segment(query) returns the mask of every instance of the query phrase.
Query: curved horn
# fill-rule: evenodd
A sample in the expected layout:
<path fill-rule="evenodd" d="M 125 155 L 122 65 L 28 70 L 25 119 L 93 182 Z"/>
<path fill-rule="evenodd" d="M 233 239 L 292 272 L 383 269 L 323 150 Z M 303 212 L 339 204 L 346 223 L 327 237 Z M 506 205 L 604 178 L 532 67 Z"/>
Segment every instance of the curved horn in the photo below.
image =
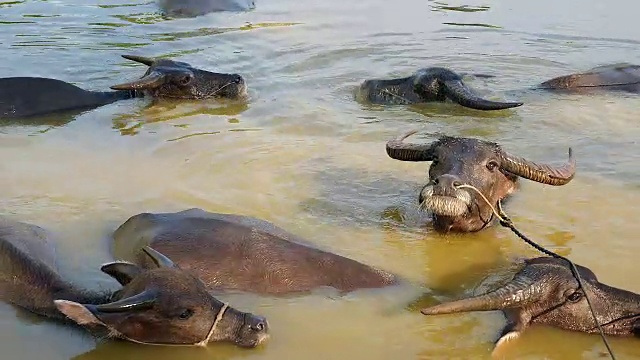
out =
<path fill-rule="evenodd" d="M 152 64 L 156 61 L 153 59 L 141 56 L 131 55 L 121 55 L 123 58 L 137 62 L 144 64 L 148 66 L 152 66 Z"/>
<path fill-rule="evenodd" d="M 497 102 L 481 98 L 476 95 L 460 80 L 448 80 L 443 82 L 445 93 L 451 100 L 463 106 L 474 109 L 481 110 L 499 110 L 517 107 L 523 105 L 523 102 Z"/>
<path fill-rule="evenodd" d="M 434 156 L 433 148 L 432 144 L 420 144 L 404 143 L 403 140 L 417 132 L 417 130 L 413 130 L 403 134 L 387 142 L 386 149 L 388 156 L 394 159 L 402 161 L 432 161 Z"/>
<path fill-rule="evenodd" d="M 153 89 L 158 87 L 164 84 L 165 80 L 165 74 L 156 71 L 152 71 L 139 79 L 129 82 L 112 86 L 110 88 L 114 90 L 136 90 Z"/>
<path fill-rule="evenodd" d="M 536 301 L 537 297 L 535 292 L 529 290 L 534 283 L 526 278 L 516 278 L 504 286 L 486 294 L 473 297 L 436 305 L 422 309 L 420 313 L 427 315 L 448 314 L 462 312 L 499 310 L 516 307 Z"/>
<path fill-rule="evenodd" d="M 166 256 L 152 248 L 148 246 L 146 246 L 141 249 L 153 260 L 157 267 L 166 267 L 171 268 L 176 267 L 176 266 L 173 261 Z"/>
<path fill-rule="evenodd" d="M 573 179 L 576 171 L 576 164 L 571 147 L 569 150 L 569 159 L 567 163 L 561 166 L 556 167 L 545 164 L 538 164 L 520 157 L 514 156 L 504 151 L 500 152 L 501 160 L 501 168 L 509 172 L 527 179 L 538 182 L 550 185 L 557 186 L 565 185 Z"/>
<path fill-rule="evenodd" d="M 157 298 L 156 292 L 151 290 L 146 290 L 141 293 L 130 297 L 124 298 L 114 302 L 90 307 L 94 308 L 89 310 L 96 310 L 103 313 L 116 313 L 142 309 L 150 307 L 155 302 Z"/>

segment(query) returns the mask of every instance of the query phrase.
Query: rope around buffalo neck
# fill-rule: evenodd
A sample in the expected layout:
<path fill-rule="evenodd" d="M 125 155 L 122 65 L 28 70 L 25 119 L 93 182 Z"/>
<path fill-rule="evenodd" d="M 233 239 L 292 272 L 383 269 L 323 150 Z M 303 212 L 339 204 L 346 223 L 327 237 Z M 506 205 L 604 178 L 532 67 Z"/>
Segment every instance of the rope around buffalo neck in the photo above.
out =
<path fill-rule="evenodd" d="M 391 92 L 387 89 L 383 89 L 382 92 L 383 93 L 390 95 L 393 97 L 397 98 L 404 101 L 406 105 L 412 103 L 407 99 L 406 98 L 401 96 L 397 94 L 395 94 Z"/>
<path fill-rule="evenodd" d="M 569 263 L 573 275 L 577 281 L 580 289 L 582 290 L 587 301 L 592 316 L 600 335 L 612 360 L 616 359 L 612 350 L 602 329 L 600 324 L 597 319 L 590 299 L 585 289 L 577 268 L 573 262 L 567 258 L 544 248 L 528 238 L 518 230 L 503 210 L 500 201 L 498 201 L 498 211 L 494 207 L 484 195 L 476 187 L 466 184 L 456 186 L 457 189 L 465 188 L 473 190 L 481 196 L 481 197 L 491 209 L 494 215 L 499 219 L 500 223 L 503 227 L 507 227 L 515 233 L 518 237 L 537 250 L 549 256 L 561 259 Z"/>
<path fill-rule="evenodd" d="M 207 345 L 215 330 L 220 321 L 221 321 L 224 314 L 228 308 L 228 304 L 227 303 L 223 303 L 223 305 L 221 309 L 218 313 L 215 319 L 209 332 L 204 340 L 197 344 L 195 344 L 201 346 L 205 346 Z"/>

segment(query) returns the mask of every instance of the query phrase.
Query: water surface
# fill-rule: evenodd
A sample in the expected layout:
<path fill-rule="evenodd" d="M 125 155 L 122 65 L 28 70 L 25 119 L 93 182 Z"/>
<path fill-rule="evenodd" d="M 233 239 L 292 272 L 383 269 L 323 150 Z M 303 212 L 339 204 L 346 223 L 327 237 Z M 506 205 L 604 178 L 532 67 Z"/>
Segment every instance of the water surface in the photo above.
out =
<path fill-rule="evenodd" d="M 42 76 L 58 78 L 95 91 L 140 76 L 145 69 L 119 57 L 124 54 L 171 57 L 202 68 L 243 74 L 251 89 L 248 103 L 127 100 L 67 118 L 55 118 L 44 124 L 29 122 L 3 123 L 0 129 L 1 208 L 6 215 L 43 226 L 59 235 L 58 251 L 65 276 L 91 288 L 113 287 L 115 283 L 99 272 L 99 264 L 109 260 L 109 234 L 128 217 L 143 211 L 178 211 L 194 207 L 261 217 L 308 239 L 319 246 L 402 275 L 414 285 L 397 289 L 357 292 L 341 299 L 326 291 L 286 300 L 244 295 L 222 296 L 238 308 L 268 316 L 273 330 L 270 343 L 252 351 L 214 344 L 205 349 L 155 347 L 97 340 L 76 329 L 63 328 L 0 304 L 0 342 L 4 359 L 239 359 L 488 359 L 492 342 L 505 322 L 497 311 L 424 318 L 419 312 L 421 293 L 425 300 L 452 298 L 488 289 L 511 272 L 510 259 L 539 255 L 501 227 L 462 236 L 440 236 L 426 229 L 427 217 L 416 211 L 417 193 L 424 181 L 428 163 L 404 163 L 388 159 L 383 146 L 388 139 L 410 129 L 476 137 L 500 142 L 509 151 L 536 161 L 563 162 L 571 145 L 578 161 L 578 174 L 572 183 L 559 188 L 528 182 L 505 209 L 523 231 L 544 245 L 594 270 L 604 283 L 640 292 L 640 283 L 627 272 L 637 265 L 640 191 L 639 97 L 620 94 L 554 95 L 523 91 L 548 78 L 605 64 L 636 61 L 640 55 L 637 1 L 485 1 L 439 2 L 422 0 L 349 2 L 334 0 L 319 1 L 263 0 L 252 12 L 211 14 L 197 18 L 171 19 L 163 17 L 151 1 L 57 0 L 0 2 L 0 76 Z M 355 103 L 352 90 L 366 78 L 404 76 L 424 66 L 447 66 L 461 72 L 492 74 L 496 78 L 470 80 L 471 87 L 496 100 L 514 100 L 518 95 L 527 105 L 513 110 L 485 113 L 445 104 L 387 109 Z M 600 359 L 604 348 L 599 337 L 536 327 L 505 349 L 505 359 Z M 628 339 L 609 339 L 619 359 L 640 356 L 638 343 Z M 432 141 L 429 136 L 416 136 L 415 141 Z"/>

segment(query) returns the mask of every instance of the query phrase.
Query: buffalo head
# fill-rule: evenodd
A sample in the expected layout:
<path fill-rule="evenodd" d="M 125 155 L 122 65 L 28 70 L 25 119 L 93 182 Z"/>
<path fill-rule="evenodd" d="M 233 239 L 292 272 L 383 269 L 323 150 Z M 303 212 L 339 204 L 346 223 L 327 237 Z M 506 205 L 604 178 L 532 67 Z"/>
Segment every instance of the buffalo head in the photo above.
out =
<path fill-rule="evenodd" d="M 615 288 L 599 282 L 595 274 L 588 268 L 576 265 L 584 286 L 584 292 L 580 289 L 568 263 L 564 260 L 550 257 L 540 257 L 526 260 L 525 265 L 507 284 L 487 294 L 441 304 L 422 309 L 421 312 L 426 315 L 446 314 L 473 311 L 501 310 L 506 314 L 508 323 L 497 342 L 496 346 L 507 340 L 515 338 L 531 324 L 543 324 L 563 329 L 596 334 L 598 330 L 585 297 L 585 291 L 591 301 L 595 315 L 604 332 L 610 335 L 635 335 L 640 327 L 640 295 L 621 289 Z"/>
<path fill-rule="evenodd" d="M 481 230 L 492 222 L 494 218 L 493 212 L 487 204 L 475 191 L 459 188 L 460 185 L 471 185 L 480 191 L 494 207 L 499 201 L 504 199 L 517 189 L 517 177 L 521 177 L 541 183 L 558 186 L 567 184 L 575 175 L 575 161 L 570 148 L 568 164 L 557 167 L 545 164 L 538 164 L 520 157 L 507 153 L 498 144 L 471 138 L 453 137 L 445 136 L 430 144 L 414 144 L 402 142 L 405 138 L 415 133 L 411 131 L 387 142 L 386 147 L 387 153 L 391 158 L 403 161 L 431 161 L 429 172 L 429 181 L 420 192 L 419 201 L 421 208 L 432 210 L 435 230 L 442 232 L 456 231 L 461 232 L 471 232 Z"/>
<path fill-rule="evenodd" d="M 225 98 L 234 99 L 246 96 L 246 84 L 244 79 L 241 75 L 233 74 L 216 73 L 194 68 L 188 63 L 175 61 L 167 59 L 152 59 L 139 56 L 123 55 L 124 58 L 147 65 L 149 68 L 142 78 L 110 87 L 115 90 L 142 90 L 154 97 L 161 97 L 187 99 Z"/>
<path fill-rule="evenodd" d="M 195 345 L 204 346 L 209 342 L 223 341 L 233 343 L 241 347 L 253 348 L 268 338 L 268 325 L 265 318 L 248 313 L 244 313 L 226 305 L 209 294 L 200 279 L 176 266 L 171 260 L 149 247 L 144 247 L 144 251 L 156 264 L 158 268 L 148 270 L 126 262 L 115 262 L 102 265 L 101 270 L 118 281 L 123 287 L 113 295 L 112 302 L 100 305 L 82 304 L 67 300 L 55 300 L 56 307 L 69 318 L 81 325 L 96 325 L 106 327 L 110 332 L 110 336 L 144 344 L 167 345 Z"/>
<path fill-rule="evenodd" d="M 375 79 L 365 80 L 359 87 L 360 94 L 371 103 L 392 105 L 399 104 L 412 104 L 432 102 L 443 102 L 448 99 L 464 107 L 480 110 L 497 110 L 513 108 L 524 104 L 520 102 L 498 102 L 484 99 L 475 94 L 463 81 L 462 76 L 448 69 L 439 67 L 431 67 L 417 70 L 412 76 L 392 79 Z"/>

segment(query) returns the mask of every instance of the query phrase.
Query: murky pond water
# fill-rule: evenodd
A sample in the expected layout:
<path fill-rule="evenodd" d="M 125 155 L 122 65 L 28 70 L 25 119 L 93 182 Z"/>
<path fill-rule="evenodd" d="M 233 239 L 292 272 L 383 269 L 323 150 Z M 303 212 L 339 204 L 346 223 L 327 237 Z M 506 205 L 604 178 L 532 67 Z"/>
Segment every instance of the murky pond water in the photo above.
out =
<path fill-rule="evenodd" d="M 422 0 L 349 2 L 334 0 L 316 1 L 258 0 L 254 12 L 213 14 L 191 19 L 163 19 L 152 1 L 80 0 L 0 2 L 0 76 L 41 76 L 58 78 L 95 91 L 138 76 L 145 70 L 120 58 L 120 54 L 172 57 L 201 68 L 243 74 L 249 83 L 250 100 L 245 104 L 210 101 L 190 102 L 131 100 L 108 105 L 70 119 L 56 118 L 45 124 L 22 122 L 3 123 L 0 129 L 0 207 L 5 215 L 42 226 L 59 235 L 58 251 L 65 275 L 91 288 L 111 288 L 115 283 L 99 272 L 99 264 L 109 260 L 109 234 L 130 216 L 143 211 L 162 212 L 197 207 L 216 212 L 232 212 L 263 218 L 336 252 L 394 272 L 411 280 L 413 286 L 377 291 L 360 291 L 341 298 L 325 293 L 281 299 L 236 294 L 222 297 L 241 309 L 267 315 L 273 328 L 271 341 L 256 350 L 242 350 L 226 345 L 212 345 L 205 349 L 155 347 L 97 340 L 76 329 L 65 328 L 0 305 L 0 345 L 3 359 L 300 359 L 474 359 L 490 357 L 491 343 L 505 321 L 498 312 L 422 317 L 414 300 L 427 291 L 451 298 L 488 289 L 511 271 L 510 258 L 539 255 L 505 229 L 495 228 L 476 234 L 442 237 L 423 227 L 428 218 L 416 211 L 417 194 L 429 163 L 402 163 L 388 158 L 383 147 L 389 138 L 409 129 L 479 137 L 500 142 L 509 151 L 539 161 L 564 161 L 570 145 L 578 160 L 578 175 L 569 185 L 558 188 L 527 182 L 506 209 L 522 230 L 543 244 L 594 270 L 602 282 L 639 292 L 640 282 L 628 272 L 637 265 L 640 206 L 640 131 L 637 114 L 640 97 L 617 94 L 581 95 L 548 95 L 524 90 L 548 78 L 604 64 L 637 61 L 640 55 L 639 3 L 635 1 L 464 1 L 447 3 Z M 407 75 L 420 67 L 445 65 L 462 72 L 489 73 L 498 77 L 471 81 L 470 86 L 495 99 L 523 99 L 525 107 L 489 114 L 444 104 L 383 110 L 353 101 L 353 89 L 365 78 Z M 536 327 L 505 349 L 505 359 L 600 359 L 604 349 L 600 337 Z M 619 359 L 640 356 L 640 343 L 629 339 L 609 339 Z"/>

